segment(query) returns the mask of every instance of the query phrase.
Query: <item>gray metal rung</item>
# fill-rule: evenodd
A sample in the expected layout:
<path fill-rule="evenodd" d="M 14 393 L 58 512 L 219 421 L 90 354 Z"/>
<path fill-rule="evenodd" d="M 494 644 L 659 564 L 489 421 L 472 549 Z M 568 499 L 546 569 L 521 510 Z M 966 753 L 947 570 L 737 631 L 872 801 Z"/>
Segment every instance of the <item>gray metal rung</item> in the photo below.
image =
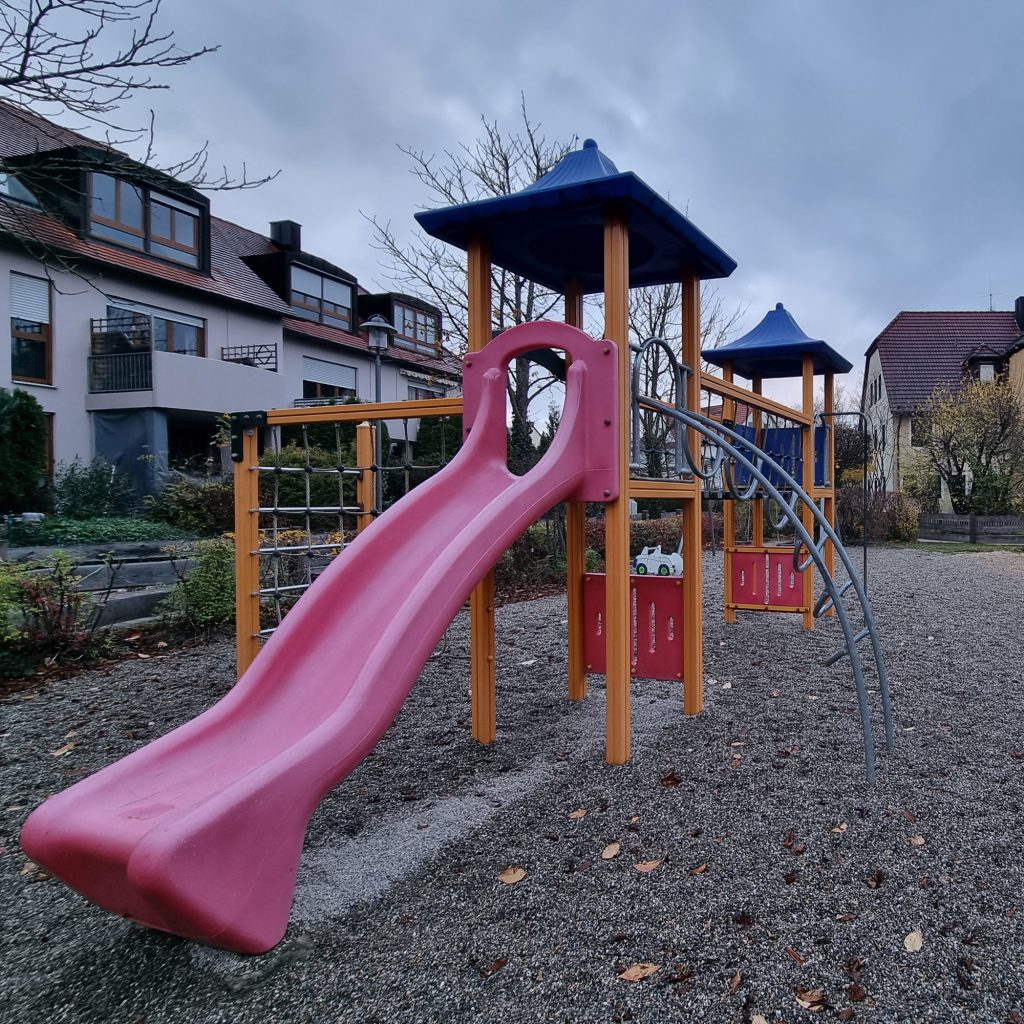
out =
<path fill-rule="evenodd" d="M 830 667 L 846 656 L 850 655 L 850 648 L 845 646 L 832 654 L 824 663 L 826 667 Z M 856 645 L 870 634 L 869 627 L 864 627 L 854 638 L 853 643 Z"/>

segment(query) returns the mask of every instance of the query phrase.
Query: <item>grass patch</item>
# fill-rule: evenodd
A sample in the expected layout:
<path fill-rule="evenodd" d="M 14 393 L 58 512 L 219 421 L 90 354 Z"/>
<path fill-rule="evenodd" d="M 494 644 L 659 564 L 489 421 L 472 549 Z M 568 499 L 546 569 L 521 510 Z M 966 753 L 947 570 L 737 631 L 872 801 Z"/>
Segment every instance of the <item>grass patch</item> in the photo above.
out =
<path fill-rule="evenodd" d="M 23 546 L 58 545 L 193 539 L 195 534 L 167 524 L 134 517 L 100 517 L 88 519 L 77 519 L 59 516 L 52 516 L 37 524 L 12 523 L 9 542 L 12 547 Z"/>

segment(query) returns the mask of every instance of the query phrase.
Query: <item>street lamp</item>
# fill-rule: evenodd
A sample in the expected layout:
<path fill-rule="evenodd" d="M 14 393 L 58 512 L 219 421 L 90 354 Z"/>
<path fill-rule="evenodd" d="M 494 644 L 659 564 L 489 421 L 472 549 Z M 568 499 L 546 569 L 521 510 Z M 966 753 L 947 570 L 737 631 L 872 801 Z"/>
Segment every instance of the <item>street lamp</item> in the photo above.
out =
<path fill-rule="evenodd" d="M 379 314 L 375 314 L 360 326 L 367 334 L 369 349 L 373 352 L 375 365 L 375 377 L 374 400 L 378 404 L 381 400 L 381 362 L 382 354 L 388 347 L 391 337 L 397 334 L 397 329 Z M 374 429 L 375 446 L 374 451 L 374 459 L 376 467 L 375 486 L 375 503 L 378 511 L 382 511 L 383 498 L 382 477 L 382 438 L 381 424 L 378 420 Z"/>

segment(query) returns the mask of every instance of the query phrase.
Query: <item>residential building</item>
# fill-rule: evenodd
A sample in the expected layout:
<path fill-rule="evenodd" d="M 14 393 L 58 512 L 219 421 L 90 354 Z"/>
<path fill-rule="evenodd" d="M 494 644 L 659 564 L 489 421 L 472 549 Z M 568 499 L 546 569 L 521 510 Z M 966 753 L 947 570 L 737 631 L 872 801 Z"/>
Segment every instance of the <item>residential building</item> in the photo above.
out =
<path fill-rule="evenodd" d="M 102 455 L 132 475 L 141 491 L 158 489 L 169 467 L 209 458 L 218 418 L 225 412 L 335 402 L 349 398 L 391 401 L 448 394 L 459 385 L 458 361 L 443 348 L 440 311 L 412 296 L 369 294 L 347 270 L 303 250 L 300 225 L 286 220 L 273 222 L 267 236 L 214 216 L 209 197 L 111 149 L 9 104 L 0 103 L 0 316 L 5 306 L 11 325 L 11 356 L 0 362 L 0 387 L 18 387 L 35 395 L 48 415 L 54 461 L 65 462 Z M 383 361 L 381 395 L 375 396 L 373 361 L 359 323 L 381 310 L 400 317 L 398 336 Z"/>
<path fill-rule="evenodd" d="M 1018 385 L 1024 397 L 1024 297 L 1017 299 L 1015 312 L 995 311 L 899 312 L 871 344 L 866 353 L 861 409 L 866 415 L 874 455 L 868 483 L 877 490 L 902 490 L 915 450 L 923 446 L 925 423 L 920 414 L 937 389 L 955 389 L 967 374 L 983 381 L 1006 375 Z M 940 500 L 944 512 L 951 509 L 945 492 Z"/>

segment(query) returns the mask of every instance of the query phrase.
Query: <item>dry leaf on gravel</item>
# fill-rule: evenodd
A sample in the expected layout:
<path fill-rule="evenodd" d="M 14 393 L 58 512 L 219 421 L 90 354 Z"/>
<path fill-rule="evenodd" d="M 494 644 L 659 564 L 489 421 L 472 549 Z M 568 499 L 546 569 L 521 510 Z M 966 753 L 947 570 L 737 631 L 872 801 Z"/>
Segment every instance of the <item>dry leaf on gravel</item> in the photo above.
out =
<path fill-rule="evenodd" d="M 786 955 L 798 966 L 804 966 L 805 960 L 800 953 L 791 946 L 786 946 L 785 951 Z"/>
<path fill-rule="evenodd" d="M 707 863 L 702 863 L 691 869 L 691 875 L 701 875 L 706 873 L 708 867 Z"/>
<path fill-rule="evenodd" d="M 641 873 L 649 873 L 653 871 L 662 863 L 663 859 L 655 859 L 633 864 L 635 870 Z"/>
<path fill-rule="evenodd" d="M 499 958 L 486 967 L 481 969 L 480 972 L 481 976 L 485 978 L 489 977 L 495 974 L 507 965 L 507 960 L 503 958 Z"/>
<path fill-rule="evenodd" d="M 920 847 L 926 844 L 926 840 L 924 836 L 916 835 L 909 838 L 908 841 L 909 845 L 916 847 Z"/>
<path fill-rule="evenodd" d="M 855 1015 L 855 1010 L 851 1007 L 846 1007 L 838 1012 L 837 1019 L 844 1022 L 847 1022 L 853 1019 Z"/>
<path fill-rule="evenodd" d="M 755 1014 L 751 1020 L 751 1024 L 768 1024 L 768 1022 L 764 1016 L 760 1014 Z"/>
<path fill-rule="evenodd" d="M 836 826 L 831 829 L 832 832 L 838 834 L 845 834 L 848 830 L 848 823 L 842 822 Z"/>
<path fill-rule="evenodd" d="M 741 981 L 741 975 L 739 971 L 737 971 L 730 981 L 730 992 L 735 995 L 738 991 Z"/>
<path fill-rule="evenodd" d="M 803 989 L 799 987 L 795 991 L 795 998 L 797 1003 L 803 1008 L 814 1012 L 818 1012 L 824 1009 L 827 1003 L 823 989 Z"/>
<path fill-rule="evenodd" d="M 75 747 L 75 742 L 68 742 L 56 750 L 51 752 L 51 757 L 62 757 L 68 755 Z"/>
<path fill-rule="evenodd" d="M 580 808 L 572 811 L 567 815 L 570 820 L 580 820 L 586 817 L 588 810 L 584 808 Z"/>
<path fill-rule="evenodd" d="M 496 876 L 497 880 L 507 885 L 516 884 L 525 878 L 527 874 L 525 870 L 517 866 L 510 866 Z"/>
<path fill-rule="evenodd" d="M 915 823 L 916 819 L 915 815 L 913 811 L 909 809 L 904 809 L 902 813 L 905 820 L 911 823 Z"/>
<path fill-rule="evenodd" d="M 607 845 L 603 850 L 601 855 L 603 860 L 608 860 L 616 858 L 620 854 L 621 844 L 618 842 L 614 842 Z"/>
<path fill-rule="evenodd" d="M 619 975 L 620 980 L 628 982 L 639 982 L 651 976 L 659 971 L 662 965 L 641 962 L 633 965 Z"/>
<path fill-rule="evenodd" d="M 20 871 L 20 875 L 26 876 L 38 870 L 38 865 L 34 862 L 27 860 Z"/>
<path fill-rule="evenodd" d="M 676 770 L 671 770 L 661 778 L 661 784 L 666 787 L 672 787 L 680 785 L 681 781 L 682 781 L 675 771 Z"/>
<path fill-rule="evenodd" d="M 908 934 L 904 940 L 904 946 L 908 952 L 917 952 L 921 950 L 923 946 L 923 933 L 919 930 L 915 930 Z"/>

